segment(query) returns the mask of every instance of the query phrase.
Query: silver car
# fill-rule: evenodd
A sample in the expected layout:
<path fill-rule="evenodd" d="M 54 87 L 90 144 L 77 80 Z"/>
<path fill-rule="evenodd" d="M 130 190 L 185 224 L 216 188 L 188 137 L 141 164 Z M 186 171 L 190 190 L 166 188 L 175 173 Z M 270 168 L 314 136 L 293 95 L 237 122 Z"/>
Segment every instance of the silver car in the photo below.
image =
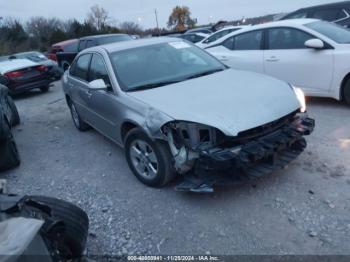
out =
<path fill-rule="evenodd" d="M 80 53 L 62 79 L 64 92 L 75 126 L 82 131 L 92 127 L 125 149 L 126 158 L 130 168 L 137 178 L 146 185 L 157 187 L 163 186 L 175 178 L 176 174 L 181 174 L 184 179 L 177 187 L 178 190 L 210 192 L 215 184 L 224 183 L 241 176 L 256 177 L 268 173 L 287 164 L 304 150 L 306 143 L 303 136 L 311 133 L 314 127 L 314 121 L 307 117 L 304 97 L 302 91 L 274 78 L 254 73 L 230 69 L 205 51 L 183 40 L 172 38 L 153 38 L 144 40 L 130 41 L 91 48 Z"/>

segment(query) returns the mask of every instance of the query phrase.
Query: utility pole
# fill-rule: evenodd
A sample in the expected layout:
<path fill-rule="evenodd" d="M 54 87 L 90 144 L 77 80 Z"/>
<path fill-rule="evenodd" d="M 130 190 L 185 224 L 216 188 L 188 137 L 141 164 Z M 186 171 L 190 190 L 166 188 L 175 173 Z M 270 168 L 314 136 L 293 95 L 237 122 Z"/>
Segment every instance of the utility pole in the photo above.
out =
<path fill-rule="evenodd" d="M 153 10 L 155 11 L 155 16 L 157 28 L 158 33 L 158 37 L 160 35 L 160 31 L 158 22 L 158 18 L 157 9 Z"/>

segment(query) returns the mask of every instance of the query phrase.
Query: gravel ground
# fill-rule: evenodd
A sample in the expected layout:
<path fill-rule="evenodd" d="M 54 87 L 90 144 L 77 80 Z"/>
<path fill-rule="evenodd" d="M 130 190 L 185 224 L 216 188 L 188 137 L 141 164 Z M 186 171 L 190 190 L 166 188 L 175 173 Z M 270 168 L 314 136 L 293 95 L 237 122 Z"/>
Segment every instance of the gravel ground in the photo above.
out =
<path fill-rule="evenodd" d="M 317 129 L 308 139 L 308 149 L 286 169 L 260 179 L 235 186 L 217 189 L 215 193 L 207 195 L 189 194 L 175 192 L 172 185 L 163 189 L 150 189 L 139 183 L 129 170 L 122 150 L 104 137 L 93 130 L 83 133 L 78 132 L 73 125 L 68 109 L 63 98 L 61 85 L 58 81 L 53 88 L 46 94 L 34 91 L 15 99 L 23 123 L 13 130 L 22 159 L 22 165 L 14 170 L 0 174 L 0 178 L 8 179 L 9 192 L 23 194 L 41 194 L 60 198 L 73 202 L 81 207 L 88 213 L 91 225 L 87 249 L 88 255 L 161 254 L 286 254 L 350 254 L 350 108 L 338 102 L 327 99 L 309 99 L 309 113 L 317 122 Z"/>

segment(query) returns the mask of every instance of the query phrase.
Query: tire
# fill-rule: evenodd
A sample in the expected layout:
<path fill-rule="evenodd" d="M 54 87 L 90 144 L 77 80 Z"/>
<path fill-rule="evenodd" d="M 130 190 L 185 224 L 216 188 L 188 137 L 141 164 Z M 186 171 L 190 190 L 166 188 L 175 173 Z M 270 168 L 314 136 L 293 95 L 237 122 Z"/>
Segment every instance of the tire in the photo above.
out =
<path fill-rule="evenodd" d="M 13 136 L 8 122 L 2 116 L 1 121 L 2 121 L 1 126 L 4 129 L 1 131 L 3 134 L 3 138 L 1 142 L 0 140 L 0 171 L 3 171 L 14 168 L 20 165 L 20 159 L 16 144 Z"/>
<path fill-rule="evenodd" d="M 70 258 L 74 258 L 81 257 L 85 248 L 86 243 L 88 235 L 89 221 L 87 214 L 83 210 L 76 206 L 68 202 L 58 199 L 42 196 L 31 196 L 26 197 L 42 205 L 50 207 L 50 219 L 58 219 L 64 223 L 64 229 L 62 239 L 64 240 L 55 244 L 55 246 L 65 259 Z M 45 218 L 46 214 L 42 216 Z M 30 214 L 34 214 L 31 211 Z"/>
<path fill-rule="evenodd" d="M 50 88 L 50 86 L 44 86 L 46 87 L 41 87 L 40 90 L 44 93 L 48 92 Z"/>
<path fill-rule="evenodd" d="M 130 131 L 127 135 L 125 139 L 125 154 L 129 167 L 138 180 L 144 184 L 151 187 L 163 187 L 175 178 L 176 174 L 173 164 L 172 157 L 169 147 L 165 142 L 161 141 L 152 141 L 141 129 L 135 128 Z M 156 173 L 150 171 L 149 165 L 150 159 L 142 160 L 148 162 L 148 164 L 142 163 L 145 167 L 144 175 L 142 175 L 136 166 L 135 162 L 141 163 L 141 160 L 139 161 L 135 159 L 135 155 L 132 151 L 134 147 L 138 147 L 138 143 L 146 143 L 146 150 L 138 150 L 141 151 L 145 151 L 153 155 L 154 160 L 154 156 L 158 164 L 151 163 L 154 169 L 158 169 Z"/>
<path fill-rule="evenodd" d="M 90 126 L 82 120 L 73 102 L 70 102 L 69 105 L 70 110 L 72 119 L 75 126 L 79 131 L 83 132 L 88 130 L 89 128 L 90 130 Z"/>
<path fill-rule="evenodd" d="M 350 106 L 350 78 L 345 84 L 343 88 L 343 100 L 344 100 L 346 104 Z"/>
<path fill-rule="evenodd" d="M 11 122 L 11 126 L 15 126 L 20 124 L 20 117 L 16 106 L 12 98 L 13 97 L 7 96 L 7 101 L 8 105 L 11 110 L 12 114 Z"/>

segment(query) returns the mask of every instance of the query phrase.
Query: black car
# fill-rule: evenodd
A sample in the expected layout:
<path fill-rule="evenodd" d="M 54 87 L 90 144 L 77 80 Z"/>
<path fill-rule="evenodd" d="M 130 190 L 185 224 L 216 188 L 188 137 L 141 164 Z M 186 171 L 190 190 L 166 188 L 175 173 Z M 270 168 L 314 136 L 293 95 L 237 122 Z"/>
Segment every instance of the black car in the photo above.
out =
<path fill-rule="evenodd" d="M 20 120 L 18 112 L 16 107 L 12 99 L 8 94 L 8 89 L 4 86 L 0 85 L 0 157 L 0 171 L 6 170 L 17 166 L 20 164 L 20 160 L 15 141 L 11 131 L 12 127 L 19 124 Z"/>
<path fill-rule="evenodd" d="M 130 35 L 124 34 L 108 34 L 106 35 L 101 35 L 89 36 L 81 38 L 79 40 L 78 46 L 76 51 L 70 52 L 58 52 L 56 53 L 57 61 L 59 65 L 64 71 L 68 69 L 70 65 L 73 61 L 78 53 L 85 49 L 95 46 L 124 41 L 134 40 L 133 39 Z"/>
<path fill-rule="evenodd" d="M 30 52 L 25 52 L 13 54 L 14 55 L 9 56 L 9 59 L 27 59 L 45 66 L 48 68 L 48 72 L 52 75 L 53 79 L 56 80 L 60 79 L 63 74 L 63 70 L 58 66 L 57 62 L 54 61 L 48 58 L 43 54 L 37 51 L 28 51 Z"/>
<path fill-rule="evenodd" d="M 10 95 L 13 95 L 34 89 L 39 89 L 43 92 L 47 92 L 50 88 L 50 84 L 54 81 L 53 77 L 48 67 L 42 64 L 34 62 L 28 59 L 13 59 L 6 57 L 0 57 L 0 84 L 6 85 L 9 91 Z"/>
<path fill-rule="evenodd" d="M 313 18 L 327 21 L 336 23 L 343 26 L 350 28 L 350 1 L 343 1 L 345 2 L 340 2 L 328 4 L 309 7 L 300 9 L 285 16 L 284 16 L 278 20 L 305 18 Z"/>

